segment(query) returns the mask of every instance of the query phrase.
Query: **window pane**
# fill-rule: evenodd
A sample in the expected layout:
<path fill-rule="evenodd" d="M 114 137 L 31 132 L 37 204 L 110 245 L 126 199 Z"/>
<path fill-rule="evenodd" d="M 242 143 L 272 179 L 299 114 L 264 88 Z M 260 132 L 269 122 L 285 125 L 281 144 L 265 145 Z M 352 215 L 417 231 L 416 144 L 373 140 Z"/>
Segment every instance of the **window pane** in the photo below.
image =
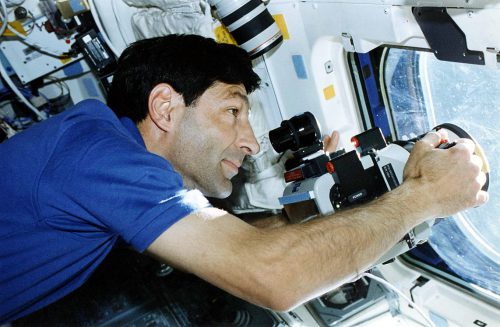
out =
<path fill-rule="evenodd" d="M 422 93 L 418 63 L 420 58 L 420 53 L 411 50 L 397 49 L 390 49 L 386 61 L 384 69 L 384 76 L 388 95 L 389 105 L 391 112 L 389 116 L 392 116 L 397 138 L 400 139 L 410 138 L 423 133 L 430 129 L 428 116 Z"/>
<path fill-rule="evenodd" d="M 444 122 L 450 122 L 461 127 L 477 139 L 484 148 L 492 169 L 490 191 L 491 201 L 486 205 L 463 213 L 464 218 L 478 234 L 488 241 L 496 253 L 500 253 L 500 203 L 499 199 L 500 191 L 498 186 L 500 163 L 500 158 L 498 154 L 500 143 L 500 70 L 489 69 L 483 66 L 461 64 L 439 61 L 432 55 L 427 53 L 422 55 L 423 66 L 428 71 L 428 83 L 435 115 L 430 115 L 432 125 Z"/>
<path fill-rule="evenodd" d="M 500 146 L 500 70 L 495 70 L 481 66 L 439 61 L 430 53 L 410 50 L 390 49 L 387 57 L 384 76 L 387 89 L 388 98 L 398 139 L 420 134 L 441 123 L 452 123 L 462 128 L 477 139 L 483 147 L 491 167 L 489 192 L 491 200 L 484 206 L 468 210 L 450 219 L 444 220 L 434 226 L 429 243 L 448 265 L 454 271 L 463 278 L 500 294 L 500 190 L 498 186 L 500 175 L 500 157 L 498 153 Z"/>

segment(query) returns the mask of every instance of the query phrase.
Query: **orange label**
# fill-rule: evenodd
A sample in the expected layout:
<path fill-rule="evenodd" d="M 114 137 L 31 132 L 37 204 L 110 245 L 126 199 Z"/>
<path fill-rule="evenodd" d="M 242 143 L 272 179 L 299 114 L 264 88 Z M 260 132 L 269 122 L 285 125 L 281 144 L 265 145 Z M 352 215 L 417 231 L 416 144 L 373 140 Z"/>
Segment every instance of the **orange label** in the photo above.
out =
<path fill-rule="evenodd" d="M 14 21 L 8 23 L 10 27 L 11 27 L 17 31 L 18 32 L 24 35 L 27 35 L 27 33 L 24 28 L 22 24 L 18 21 Z M 15 36 L 15 34 L 8 29 L 6 29 L 3 35 L 4 36 Z M 1 23 L 0 21 L 0 28 L 3 24 L 2 21 Z"/>

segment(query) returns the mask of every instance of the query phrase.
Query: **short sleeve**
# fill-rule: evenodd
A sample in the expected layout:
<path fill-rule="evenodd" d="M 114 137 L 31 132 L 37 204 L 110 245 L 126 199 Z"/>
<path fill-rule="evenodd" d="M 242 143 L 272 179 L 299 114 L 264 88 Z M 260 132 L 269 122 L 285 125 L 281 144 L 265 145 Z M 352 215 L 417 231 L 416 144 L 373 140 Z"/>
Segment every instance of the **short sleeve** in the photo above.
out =
<path fill-rule="evenodd" d="M 37 199 L 41 219 L 51 226 L 74 234 L 78 237 L 107 237 L 111 234 L 118 235 L 137 250 L 142 252 L 163 232 L 176 222 L 195 211 L 210 205 L 204 196 L 197 190 L 187 190 L 183 188 L 182 179 L 167 160 L 150 152 L 124 131 L 114 124 L 106 121 L 94 120 L 80 123 L 67 130 L 61 137 L 40 178 Z"/>

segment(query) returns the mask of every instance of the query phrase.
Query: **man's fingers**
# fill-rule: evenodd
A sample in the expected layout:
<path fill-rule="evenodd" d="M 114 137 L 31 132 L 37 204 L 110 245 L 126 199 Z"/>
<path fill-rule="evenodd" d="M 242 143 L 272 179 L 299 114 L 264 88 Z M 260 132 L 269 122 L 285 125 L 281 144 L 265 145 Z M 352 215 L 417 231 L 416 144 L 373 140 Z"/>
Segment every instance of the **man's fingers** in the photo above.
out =
<path fill-rule="evenodd" d="M 470 153 L 474 153 L 476 147 L 475 143 L 471 140 L 466 138 L 461 138 L 454 141 L 457 144 L 462 144 L 468 149 Z"/>
<path fill-rule="evenodd" d="M 479 206 L 484 204 L 489 201 L 489 196 L 488 192 L 484 191 L 479 191 L 476 198 L 476 205 Z"/>
<path fill-rule="evenodd" d="M 433 131 L 426 134 L 419 142 L 423 142 L 420 144 L 426 144 L 434 148 L 435 148 L 439 145 L 440 145 L 442 140 L 446 140 L 448 136 L 446 131 L 444 130 L 440 130 L 436 132 L 434 131 Z"/>
<path fill-rule="evenodd" d="M 480 184 L 482 188 L 486 182 L 487 178 L 485 173 L 481 172 L 477 177 L 476 179 L 479 184 Z"/>
<path fill-rule="evenodd" d="M 337 131 L 333 131 L 331 135 L 332 136 L 325 136 L 323 141 L 324 143 L 324 151 L 329 153 L 334 152 L 336 151 L 339 141 L 339 134 Z"/>
<path fill-rule="evenodd" d="M 478 157 L 480 156 L 474 155 L 473 155 L 471 159 L 472 162 L 476 165 L 482 170 L 483 164 L 484 164 L 482 158 Z"/>

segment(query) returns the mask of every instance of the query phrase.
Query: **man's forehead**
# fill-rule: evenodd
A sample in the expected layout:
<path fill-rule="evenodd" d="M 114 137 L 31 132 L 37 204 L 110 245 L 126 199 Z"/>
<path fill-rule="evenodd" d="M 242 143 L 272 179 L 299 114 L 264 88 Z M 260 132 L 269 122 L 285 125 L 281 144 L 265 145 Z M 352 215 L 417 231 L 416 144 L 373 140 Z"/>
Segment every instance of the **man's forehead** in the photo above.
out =
<path fill-rule="evenodd" d="M 233 91 L 235 92 L 231 92 L 228 94 L 228 98 L 238 98 L 245 103 L 246 106 L 249 107 L 249 100 L 247 95 L 246 92 L 244 93 L 237 91 Z"/>
<path fill-rule="evenodd" d="M 245 89 L 242 84 L 228 84 L 220 82 L 216 82 L 210 89 L 214 91 L 216 96 L 222 98 L 227 99 L 231 99 L 236 98 L 244 101 L 247 106 L 249 105 L 248 97 Z"/>

